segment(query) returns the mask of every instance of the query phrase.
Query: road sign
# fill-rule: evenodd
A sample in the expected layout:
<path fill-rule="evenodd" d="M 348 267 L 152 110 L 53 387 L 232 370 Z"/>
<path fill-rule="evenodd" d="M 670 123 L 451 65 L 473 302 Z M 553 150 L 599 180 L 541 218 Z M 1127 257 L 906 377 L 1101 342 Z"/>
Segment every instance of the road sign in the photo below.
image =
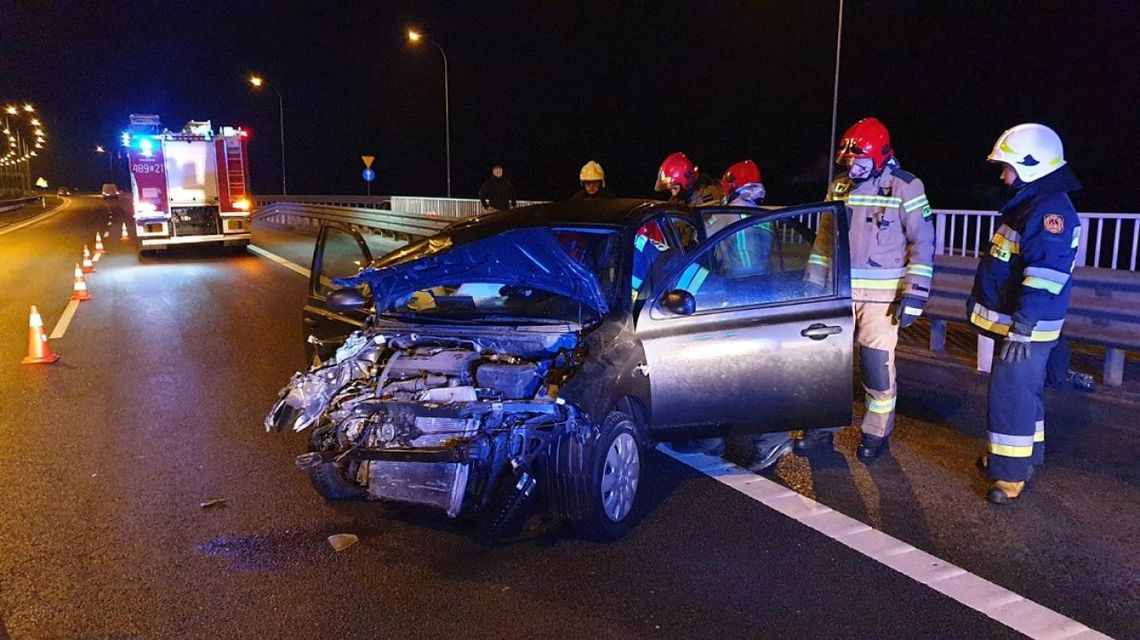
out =
<path fill-rule="evenodd" d="M 370 169 L 373 162 L 376 156 L 364 155 L 361 158 L 364 164 L 366 169 Z"/>
<path fill-rule="evenodd" d="M 376 176 L 375 171 L 369 168 L 363 169 L 362 175 L 363 179 L 367 182 L 373 182 Z"/>

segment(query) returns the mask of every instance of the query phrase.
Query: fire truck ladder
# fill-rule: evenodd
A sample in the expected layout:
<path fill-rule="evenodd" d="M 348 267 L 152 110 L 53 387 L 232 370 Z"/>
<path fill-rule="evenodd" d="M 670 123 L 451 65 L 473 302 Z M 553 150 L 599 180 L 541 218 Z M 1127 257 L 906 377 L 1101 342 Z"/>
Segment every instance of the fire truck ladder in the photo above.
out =
<path fill-rule="evenodd" d="M 245 166 L 240 139 L 233 139 L 226 137 L 224 141 L 226 166 L 225 173 L 231 202 L 247 197 Z"/>

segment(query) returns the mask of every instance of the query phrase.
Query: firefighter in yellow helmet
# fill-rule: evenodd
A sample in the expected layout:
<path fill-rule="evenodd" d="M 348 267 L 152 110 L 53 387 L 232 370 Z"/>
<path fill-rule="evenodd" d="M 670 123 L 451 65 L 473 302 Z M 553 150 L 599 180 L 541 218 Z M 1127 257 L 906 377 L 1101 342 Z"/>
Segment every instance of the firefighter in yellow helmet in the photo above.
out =
<path fill-rule="evenodd" d="M 575 201 L 584 200 L 610 199 L 615 197 L 605 186 L 605 174 L 603 168 L 598 162 L 591 160 L 582 167 L 579 174 L 580 190 L 570 198 Z"/>

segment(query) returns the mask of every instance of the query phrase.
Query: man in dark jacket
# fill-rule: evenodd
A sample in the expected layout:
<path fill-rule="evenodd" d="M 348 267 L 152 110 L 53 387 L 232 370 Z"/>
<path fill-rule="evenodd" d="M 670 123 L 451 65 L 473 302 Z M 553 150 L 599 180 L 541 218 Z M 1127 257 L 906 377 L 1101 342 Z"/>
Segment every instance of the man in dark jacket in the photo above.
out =
<path fill-rule="evenodd" d="M 517 204 L 515 192 L 509 179 L 503 177 L 503 169 L 501 165 L 494 165 L 492 173 L 492 177 L 488 178 L 479 189 L 478 195 L 484 209 L 487 213 L 514 208 Z"/>
<path fill-rule="evenodd" d="M 1014 127 L 1001 134 L 987 160 L 1003 165 L 1002 181 L 1015 192 L 1000 212 L 999 226 L 992 239 L 989 253 L 981 257 L 967 311 L 969 320 L 982 334 L 1001 342 L 1000 352 L 993 360 L 988 397 L 988 453 L 978 461 L 992 481 L 986 499 L 995 504 L 1006 504 L 1020 497 L 1035 465 L 1043 463 L 1045 430 L 1042 396 L 1048 358 L 1058 342 L 1068 307 L 1072 284 L 1071 279 L 1081 235 L 1080 221 L 1067 194 L 1081 187 L 1065 161 L 1060 137 L 1046 126 L 1031 123 Z"/>

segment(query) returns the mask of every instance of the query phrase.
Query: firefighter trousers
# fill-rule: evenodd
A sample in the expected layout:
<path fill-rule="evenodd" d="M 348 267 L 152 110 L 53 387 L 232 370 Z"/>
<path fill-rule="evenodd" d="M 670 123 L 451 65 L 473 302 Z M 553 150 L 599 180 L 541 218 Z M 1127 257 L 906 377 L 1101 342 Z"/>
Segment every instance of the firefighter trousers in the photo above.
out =
<path fill-rule="evenodd" d="M 865 302 L 857 301 L 853 303 L 855 320 L 855 340 L 860 349 L 860 366 L 862 382 L 865 392 L 865 404 L 866 410 L 861 427 L 863 434 L 882 438 L 888 437 L 893 429 L 896 399 L 895 349 L 897 345 L 899 327 L 893 317 L 891 304 L 880 302 Z"/>
<path fill-rule="evenodd" d="M 994 480 L 1023 481 L 1028 478 L 1031 465 L 1038 465 L 1044 462 L 1044 423 L 1043 392 L 1047 363 L 1056 341 L 1030 343 L 1029 358 L 1016 362 L 1006 362 L 996 354 L 992 362 L 988 393 L 988 473 Z M 1000 346 L 994 352 L 1000 352 Z"/>

